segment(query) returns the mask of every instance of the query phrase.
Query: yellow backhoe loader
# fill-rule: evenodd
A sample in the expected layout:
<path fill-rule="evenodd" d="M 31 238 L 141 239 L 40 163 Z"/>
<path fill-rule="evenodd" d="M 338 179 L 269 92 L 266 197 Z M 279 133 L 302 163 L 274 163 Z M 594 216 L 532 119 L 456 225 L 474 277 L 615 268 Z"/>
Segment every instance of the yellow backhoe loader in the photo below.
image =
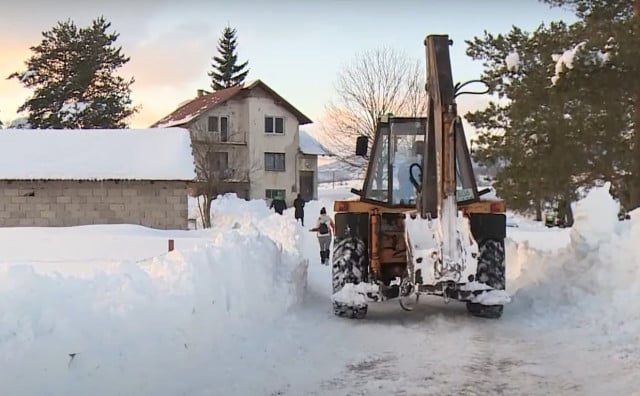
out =
<path fill-rule="evenodd" d="M 332 300 L 335 315 L 364 319 L 369 303 L 398 298 L 402 309 L 412 310 L 422 293 L 465 302 L 470 314 L 483 317 L 499 318 L 510 299 L 505 290 L 505 264 L 506 208 L 504 200 L 483 198 L 486 191 L 478 191 L 461 119 L 457 112 L 456 97 L 467 92 L 461 90 L 469 83 L 453 85 L 449 49 L 452 43 L 447 35 L 430 35 L 425 38 L 427 75 L 428 117 L 406 117 L 384 116 L 379 119 L 370 155 L 367 154 L 369 142 L 366 136 L 357 137 L 356 155 L 368 158 L 366 176 L 361 190 L 351 189 L 358 198 L 334 202 L 335 233 L 332 260 L 333 290 Z"/>

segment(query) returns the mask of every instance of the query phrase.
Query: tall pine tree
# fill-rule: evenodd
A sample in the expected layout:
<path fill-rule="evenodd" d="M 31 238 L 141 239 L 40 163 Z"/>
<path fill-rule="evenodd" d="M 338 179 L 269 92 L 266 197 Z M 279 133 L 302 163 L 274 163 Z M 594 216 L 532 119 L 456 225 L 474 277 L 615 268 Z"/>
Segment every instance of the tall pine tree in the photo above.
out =
<path fill-rule="evenodd" d="M 473 59 L 482 60 L 485 68 L 482 78 L 490 84 L 492 93 L 500 99 L 492 102 L 485 110 L 477 111 L 466 115 L 467 120 L 478 130 L 478 145 L 474 153 L 475 160 L 487 165 L 499 165 L 499 171 L 494 185 L 499 195 L 507 199 L 512 209 L 526 212 L 537 211 L 539 216 L 543 201 L 565 201 L 573 199 L 576 186 L 573 176 L 577 171 L 580 155 L 578 146 L 570 143 L 575 141 L 570 118 L 564 116 L 563 103 L 552 96 L 549 71 L 552 67 L 552 56 L 571 33 L 564 23 L 555 23 L 547 27 L 543 25 L 531 34 L 515 27 L 507 34 L 494 35 L 485 32 L 484 36 L 467 42 L 469 46 L 467 52 Z"/>
<path fill-rule="evenodd" d="M 44 38 L 40 44 L 31 48 L 33 54 L 26 62 L 26 71 L 13 73 L 10 77 L 19 80 L 25 87 L 34 90 L 33 95 L 17 111 L 28 111 L 28 122 L 34 128 L 75 129 L 108 128 L 126 128 L 126 119 L 136 112 L 130 97 L 130 87 L 134 79 L 126 80 L 114 73 L 130 60 L 122 54 L 121 48 L 113 44 L 120 35 L 114 32 L 107 32 L 111 25 L 101 16 L 92 22 L 90 26 L 79 28 L 70 20 L 60 22 L 50 30 L 42 33 Z"/>
<path fill-rule="evenodd" d="M 487 109 L 467 115 L 468 121 L 479 129 L 479 146 L 475 158 L 485 163 L 499 163 L 503 165 L 495 187 L 514 209 L 529 210 L 539 206 L 541 201 L 556 200 L 568 203 L 575 198 L 578 187 L 587 187 L 607 181 L 611 182 L 616 193 L 629 208 L 634 208 L 634 182 L 637 186 L 640 160 L 638 134 L 633 132 L 640 123 L 634 121 L 634 99 L 640 85 L 636 77 L 639 73 L 640 45 L 632 23 L 632 0 L 544 0 L 555 5 L 574 5 L 579 20 L 570 26 L 560 22 L 540 27 L 528 35 L 515 27 L 508 35 L 489 35 L 469 41 L 468 55 L 484 62 L 485 70 L 483 77 L 492 83 L 494 93 L 507 101 L 494 103 Z M 520 65 L 512 69 L 505 60 L 512 52 L 519 55 Z"/>
<path fill-rule="evenodd" d="M 219 90 L 240 84 L 245 80 L 249 72 L 248 65 L 248 60 L 238 65 L 236 29 L 228 26 L 223 31 L 222 36 L 219 40 L 217 49 L 218 55 L 213 57 L 212 69 L 207 75 L 212 78 L 211 88 L 214 90 Z"/>
<path fill-rule="evenodd" d="M 579 98 L 593 109 L 585 120 L 584 130 L 601 140 L 609 140 L 612 146 L 605 146 L 608 152 L 616 155 L 616 161 L 610 165 L 616 168 L 609 179 L 612 183 L 616 193 L 627 210 L 640 207 L 640 78 L 640 0 L 542 0 L 552 5 L 572 8 L 584 27 L 580 39 L 584 44 L 582 53 L 579 57 L 580 62 L 574 62 L 575 66 L 563 76 L 565 85 L 570 86 L 574 98 Z M 599 61 L 600 56 L 594 58 L 593 54 L 602 54 L 604 51 L 607 55 L 606 62 Z M 598 118 L 599 123 L 593 121 L 594 116 Z"/>

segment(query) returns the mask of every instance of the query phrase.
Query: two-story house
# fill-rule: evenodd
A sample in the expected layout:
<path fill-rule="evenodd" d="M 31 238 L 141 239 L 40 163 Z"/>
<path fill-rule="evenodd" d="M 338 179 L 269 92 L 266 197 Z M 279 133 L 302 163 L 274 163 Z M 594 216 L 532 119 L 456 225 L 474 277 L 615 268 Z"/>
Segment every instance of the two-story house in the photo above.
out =
<path fill-rule="evenodd" d="M 151 126 L 154 127 L 185 127 L 191 132 L 192 146 L 199 179 L 209 181 L 217 193 L 235 192 L 239 197 L 252 199 L 261 198 L 269 200 L 280 193 L 289 205 L 298 193 L 309 199 L 317 198 L 317 155 L 324 155 L 316 150 L 310 152 L 304 142 L 311 137 L 305 135 L 301 147 L 299 126 L 313 122 L 262 81 L 256 80 L 251 82 L 213 92 L 198 90 L 196 98 L 183 103 L 174 111 Z"/>

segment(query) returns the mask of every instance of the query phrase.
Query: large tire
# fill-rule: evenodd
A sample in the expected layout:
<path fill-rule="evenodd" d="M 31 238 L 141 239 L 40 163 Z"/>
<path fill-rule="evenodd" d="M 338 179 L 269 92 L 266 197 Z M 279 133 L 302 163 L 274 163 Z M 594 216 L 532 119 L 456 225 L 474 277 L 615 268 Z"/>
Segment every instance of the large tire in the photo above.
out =
<path fill-rule="evenodd" d="M 337 302 L 333 302 L 334 315 L 338 316 L 353 319 L 361 319 L 365 318 L 367 313 L 368 308 L 367 304 L 361 307 L 355 307 L 343 304 Z"/>
<path fill-rule="evenodd" d="M 362 240 L 354 237 L 337 238 L 334 244 L 332 267 L 333 293 L 337 293 L 348 283 L 357 284 L 367 280 L 366 246 Z M 367 305 L 351 306 L 350 305 L 333 301 L 334 315 L 356 319 L 361 319 L 365 317 L 367 312 Z"/>
<path fill-rule="evenodd" d="M 505 254 L 504 239 L 483 239 L 478 241 L 479 249 L 476 279 L 480 282 L 484 283 L 498 290 L 505 290 L 506 285 L 505 266 Z M 468 312 L 475 316 L 487 318 L 500 318 L 503 312 L 503 305 L 485 305 L 470 302 L 466 304 Z"/>
<path fill-rule="evenodd" d="M 472 303 L 468 302 L 466 305 L 468 312 L 472 314 L 473 316 L 492 319 L 498 319 L 502 316 L 503 310 L 503 305 L 484 305 L 477 303 Z"/>

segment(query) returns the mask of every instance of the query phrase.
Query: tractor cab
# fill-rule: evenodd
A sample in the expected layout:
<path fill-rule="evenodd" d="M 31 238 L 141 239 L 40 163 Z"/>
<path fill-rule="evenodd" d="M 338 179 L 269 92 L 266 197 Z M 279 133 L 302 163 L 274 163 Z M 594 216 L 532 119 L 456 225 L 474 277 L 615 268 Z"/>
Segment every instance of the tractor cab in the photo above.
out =
<path fill-rule="evenodd" d="M 387 207 L 414 209 L 419 206 L 420 194 L 424 194 L 432 216 L 437 217 L 435 201 L 437 197 L 437 180 L 435 158 L 435 147 L 437 143 L 433 140 L 427 145 L 428 118 L 424 117 L 396 117 L 388 115 L 379 118 L 362 190 L 352 190 L 352 192 L 360 196 L 361 200 Z M 463 128 L 455 128 L 456 182 L 456 198 L 458 203 L 468 203 L 478 200 L 479 195 Z M 368 137 L 360 136 L 356 143 L 356 155 L 366 157 L 368 148 Z M 423 185 L 427 186 L 423 192 Z"/>

